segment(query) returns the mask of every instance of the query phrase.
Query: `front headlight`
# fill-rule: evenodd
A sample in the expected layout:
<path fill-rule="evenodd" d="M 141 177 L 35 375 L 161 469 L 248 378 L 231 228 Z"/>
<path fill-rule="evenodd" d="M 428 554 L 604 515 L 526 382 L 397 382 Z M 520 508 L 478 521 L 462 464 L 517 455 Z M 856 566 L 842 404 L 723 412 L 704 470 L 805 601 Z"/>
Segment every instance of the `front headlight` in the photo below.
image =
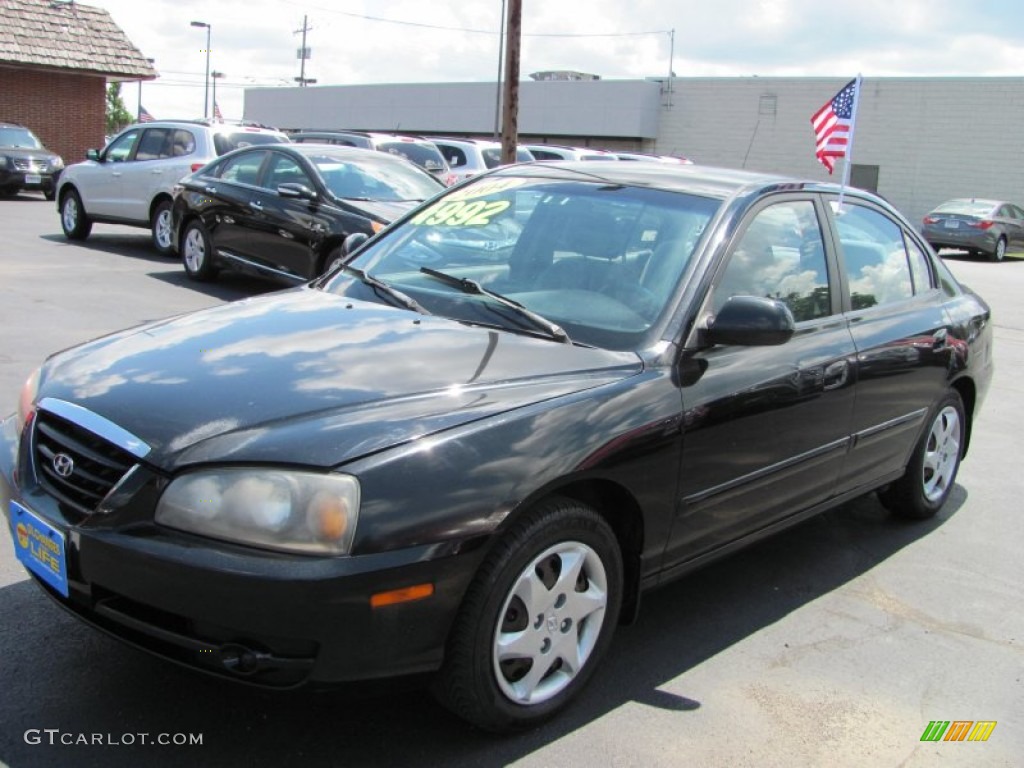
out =
<path fill-rule="evenodd" d="M 158 501 L 155 520 L 162 525 L 201 535 L 274 550 L 311 554 L 348 555 L 354 537 L 360 502 L 359 482 L 353 476 L 334 473 L 324 474 L 253 467 L 195 471 L 174 479 Z"/>
<path fill-rule="evenodd" d="M 25 424 L 29 422 L 35 411 L 35 405 L 40 379 L 40 368 L 36 368 L 30 375 L 23 385 L 19 397 L 16 426 L 18 434 L 21 434 Z"/>
<path fill-rule="evenodd" d="M 6 169 L 10 162 L 6 156 L 0 156 L 0 169 Z"/>
<path fill-rule="evenodd" d="M 50 160 L 50 165 L 52 170 L 63 169 L 64 165 L 62 158 L 59 156 L 53 156 Z"/>

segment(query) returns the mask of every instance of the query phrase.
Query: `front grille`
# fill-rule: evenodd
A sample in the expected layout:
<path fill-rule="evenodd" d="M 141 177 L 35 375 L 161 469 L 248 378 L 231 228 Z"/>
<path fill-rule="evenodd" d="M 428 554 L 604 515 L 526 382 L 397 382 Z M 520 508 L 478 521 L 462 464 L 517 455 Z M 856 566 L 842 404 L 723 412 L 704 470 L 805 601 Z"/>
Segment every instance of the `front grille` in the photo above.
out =
<path fill-rule="evenodd" d="M 31 159 L 15 158 L 14 161 L 14 166 L 16 170 L 24 172 L 47 172 L 48 168 L 46 162 Z"/>
<path fill-rule="evenodd" d="M 46 411 L 38 410 L 35 417 L 34 452 L 37 477 L 45 489 L 62 503 L 85 515 L 91 514 L 100 502 L 135 463 L 135 459 L 130 453 L 76 424 Z"/>

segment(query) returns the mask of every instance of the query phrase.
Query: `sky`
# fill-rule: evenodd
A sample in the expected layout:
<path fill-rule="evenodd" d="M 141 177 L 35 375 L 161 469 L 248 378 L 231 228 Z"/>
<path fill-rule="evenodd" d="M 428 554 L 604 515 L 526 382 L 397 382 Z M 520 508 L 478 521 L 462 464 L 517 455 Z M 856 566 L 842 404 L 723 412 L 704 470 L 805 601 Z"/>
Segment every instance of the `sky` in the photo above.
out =
<path fill-rule="evenodd" d="M 521 79 L 536 71 L 570 69 L 597 74 L 606 79 L 676 76 L 815 76 L 819 77 L 888 76 L 1024 76 L 1024 4 L 1017 0 L 862 0 L 844 3 L 795 0 L 522 0 Z M 141 85 L 141 102 L 155 118 L 203 116 L 207 29 L 191 27 L 191 20 L 210 24 L 210 69 L 225 75 L 216 82 L 216 99 L 225 118 L 243 118 L 245 88 L 296 86 L 304 16 L 308 18 L 306 76 L 323 85 L 442 82 L 495 82 L 498 74 L 502 0 L 132 0 L 82 0 L 106 9 L 145 57 L 153 59 L 160 78 Z M 139 100 L 139 84 L 130 81 L 121 87 L 127 109 L 134 114 Z"/>

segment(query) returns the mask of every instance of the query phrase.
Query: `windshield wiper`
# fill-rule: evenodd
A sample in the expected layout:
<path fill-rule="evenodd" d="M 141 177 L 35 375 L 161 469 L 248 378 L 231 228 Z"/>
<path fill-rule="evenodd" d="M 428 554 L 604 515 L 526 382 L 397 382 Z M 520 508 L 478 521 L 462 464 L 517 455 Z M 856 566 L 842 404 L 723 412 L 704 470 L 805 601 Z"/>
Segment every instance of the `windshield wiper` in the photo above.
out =
<path fill-rule="evenodd" d="M 396 300 L 404 307 L 422 314 L 428 315 L 431 313 L 411 297 L 361 269 L 344 263 L 341 267 L 341 271 L 355 276 L 363 283 L 381 291 Z"/>
<path fill-rule="evenodd" d="M 485 288 L 475 281 L 465 278 L 461 278 L 436 270 L 426 267 L 421 267 L 420 272 L 461 290 L 463 293 L 486 296 L 503 306 L 508 307 L 559 342 L 571 344 L 571 340 L 567 334 L 561 327 L 517 302 L 498 293 Z"/>

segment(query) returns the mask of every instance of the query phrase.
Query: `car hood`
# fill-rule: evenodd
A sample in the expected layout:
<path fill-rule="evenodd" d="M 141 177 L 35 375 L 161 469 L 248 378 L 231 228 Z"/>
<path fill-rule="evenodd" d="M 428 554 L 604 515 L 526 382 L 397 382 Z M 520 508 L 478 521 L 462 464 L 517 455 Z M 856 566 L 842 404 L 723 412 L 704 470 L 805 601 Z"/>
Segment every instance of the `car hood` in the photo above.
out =
<path fill-rule="evenodd" d="M 363 214 L 385 222 L 390 223 L 418 205 L 420 201 L 372 201 L 341 199 L 343 204 Z"/>
<path fill-rule="evenodd" d="M 281 462 L 329 467 L 435 432 L 518 407 L 608 383 L 641 372 L 642 364 L 635 354 L 567 345 L 539 338 L 466 325 L 450 320 L 338 296 L 310 288 L 300 288 L 234 303 L 121 332 L 55 355 L 44 365 L 38 398 L 57 398 L 88 409 L 144 441 L 151 449 L 145 460 L 167 471 L 202 462 Z"/>
<path fill-rule="evenodd" d="M 44 148 L 39 149 L 20 147 L 0 147 L 0 155 L 13 158 L 22 158 L 44 160 L 50 164 L 58 160 L 60 156 Z"/>

